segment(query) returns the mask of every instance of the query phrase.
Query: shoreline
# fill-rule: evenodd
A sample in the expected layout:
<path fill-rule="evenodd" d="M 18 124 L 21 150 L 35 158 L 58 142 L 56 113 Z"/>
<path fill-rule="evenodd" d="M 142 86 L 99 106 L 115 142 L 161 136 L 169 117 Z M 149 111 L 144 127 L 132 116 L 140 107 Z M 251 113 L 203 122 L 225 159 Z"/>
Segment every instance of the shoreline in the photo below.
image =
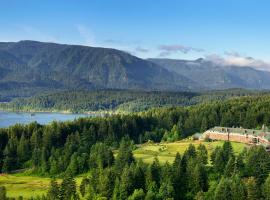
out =
<path fill-rule="evenodd" d="M 91 115 L 95 115 L 100 116 L 107 115 L 111 116 L 109 115 L 126 114 L 129 112 L 122 112 L 109 110 L 99 111 L 89 111 L 77 112 L 73 112 L 70 110 L 42 110 L 30 109 L 32 110 L 26 109 L 8 109 L 0 108 L 0 111 L 5 112 L 9 112 L 26 113 L 30 113 L 28 114 L 35 113 L 51 113 L 68 114 L 76 114 Z"/>

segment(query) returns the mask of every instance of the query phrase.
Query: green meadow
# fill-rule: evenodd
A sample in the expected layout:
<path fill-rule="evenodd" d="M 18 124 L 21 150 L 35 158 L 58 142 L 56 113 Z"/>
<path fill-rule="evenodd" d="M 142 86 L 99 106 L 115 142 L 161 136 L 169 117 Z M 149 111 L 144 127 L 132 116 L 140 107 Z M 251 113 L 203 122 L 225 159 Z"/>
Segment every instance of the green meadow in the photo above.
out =
<path fill-rule="evenodd" d="M 143 162 L 150 163 L 157 157 L 161 163 L 167 162 L 172 163 L 177 152 L 181 154 L 188 148 L 189 144 L 193 144 L 197 147 L 201 142 L 205 145 L 210 155 L 216 146 L 222 146 L 223 142 L 221 141 L 210 142 L 192 141 L 184 140 L 186 141 L 182 141 L 170 143 L 147 143 L 137 146 L 136 150 L 133 152 L 136 159 L 142 159 Z M 28 198 L 36 196 L 45 194 L 49 186 L 50 182 L 50 178 L 46 178 L 42 177 L 32 176 L 22 173 L 20 174 L 9 174 L 11 175 L 3 174 L 0 175 L 0 185 L 4 185 L 7 189 L 7 193 L 8 197 L 17 197 L 22 196 Z M 232 145 L 235 152 L 237 153 L 241 152 L 246 145 L 245 144 L 233 142 Z M 75 178 L 78 186 L 82 179 L 82 175 Z"/>
<path fill-rule="evenodd" d="M 167 162 L 172 163 L 174 160 L 176 153 L 178 152 L 181 154 L 183 154 L 190 144 L 194 144 L 196 148 L 201 143 L 205 145 L 208 151 L 208 155 L 210 156 L 213 150 L 218 146 L 222 146 L 224 142 L 222 141 L 207 142 L 197 141 L 193 141 L 185 140 L 183 141 L 176 142 L 170 143 L 147 143 L 140 145 L 138 145 L 138 148 L 133 152 L 136 159 L 142 159 L 142 161 L 146 163 L 151 163 L 154 159 L 156 156 L 162 164 L 163 163 Z M 236 154 L 241 152 L 244 148 L 246 145 L 242 143 L 232 142 L 232 145 L 234 150 Z"/>

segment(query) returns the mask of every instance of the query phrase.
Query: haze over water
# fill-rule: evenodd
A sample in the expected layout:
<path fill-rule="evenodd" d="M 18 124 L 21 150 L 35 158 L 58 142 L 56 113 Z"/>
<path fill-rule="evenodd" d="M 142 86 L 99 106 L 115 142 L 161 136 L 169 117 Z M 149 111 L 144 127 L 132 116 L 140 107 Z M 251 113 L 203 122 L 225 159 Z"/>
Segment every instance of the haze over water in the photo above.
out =
<path fill-rule="evenodd" d="M 82 117 L 88 117 L 91 115 L 81 114 L 72 114 L 52 113 L 34 113 L 34 115 L 31 115 L 31 113 L 19 112 L 10 112 L 0 111 L 0 128 L 2 128 L 17 124 L 18 123 L 23 124 L 27 124 L 36 121 L 40 124 L 47 124 L 53 121 L 62 121 L 73 120 Z"/>

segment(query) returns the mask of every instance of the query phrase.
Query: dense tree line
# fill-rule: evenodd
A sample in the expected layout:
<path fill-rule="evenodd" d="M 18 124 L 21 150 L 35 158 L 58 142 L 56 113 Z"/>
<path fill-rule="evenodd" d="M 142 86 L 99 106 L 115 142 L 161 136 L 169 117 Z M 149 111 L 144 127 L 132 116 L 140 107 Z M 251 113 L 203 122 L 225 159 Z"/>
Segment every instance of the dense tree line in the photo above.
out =
<path fill-rule="evenodd" d="M 33 173 L 41 175 L 56 177 L 68 177 L 61 184 L 54 182 L 55 188 L 59 188 L 58 198 L 66 199 L 60 195 L 74 195 L 73 199 L 83 194 L 70 194 L 74 185 L 73 176 L 86 172 L 90 172 L 90 176 L 82 182 L 86 185 L 80 186 L 81 193 L 95 195 L 88 198 L 97 199 L 107 198 L 120 199 L 171 199 L 212 199 L 238 199 L 233 195 L 239 195 L 238 190 L 243 190 L 242 195 L 248 199 L 257 199 L 266 194 L 268 190 L 269 178 L 268 178 L 270 162 L 269 155 L 262 147 L 255 147 L 245 151 L 239 155 L 235 155 L 229 143 L 225 143 L 222 148 L 216 148 L 211 156 L 211 163 L 213 167 L 207 165 L 207 152 L 205 146 L 200 146 L 197 150 L 191 145 L 184 155 L 177 155 L 174 165 L 167 164 L 161 167 L 157 159 L 150 165 L 135 161 L 132 154 L 133 145 L 151 140 L 158 142 L 162 140 L 167 140 L 171 141 L 187 137 L 196 132 L 201 132 L 215 125 L 228 126 L 242 126 L 248 128 L 260 127 L 264 124 L 270 125 L 270 97 L 266 96 L 258 97 L 243 97 L 222 102 L 208 103 L 187 107 L 179 107 L 156 109 L 141 113 L 125 115 L 117 115 L 101 118 L 84 118 L 69 122 L 54 122 L 48 125 L 40 125 L 36 123 L 25 125 L 15 125 L 8 128 L 0 129 L 0 167 L 2 172 L 8 173 L 18 169 L 31 168 Z M 116 159 L 112 152 L 118 148 Z M 218 195 L 230 195 L 226 197 Z"/>
<path fill-rule="evenodd" d="M 85 172 L 89 169 L 89 154 L 93 145 L 98 142 L 102 142 L 112 147 L 117 148 L 122 137 L 128 137 L 137 144 L 151 140 L 156 142 L 165 141 L 172 141 L 185 138 L 197 132 L 203 132 L 209 128 L 217 125 L 226 126 L 241 126 L 247 128 L 260 128 L 263 124 L 270 125 L 270 97 L 266 96 L 261 97 L 249 97 L 239 98 L 222 102 L 210 103 L 187 107 L 179 107 L 160 109 L 154 109 L 143 113 L 124 115 L 114 115 L 109 117 L 99 118 L 84 118 L 69 122 L 54 122 L 48 125 L 40 125 L 36 123 L 32 123 L 28 125 L 16 125 L 4 129 L 0 129 L 0 168 L 2 172 L 9 172 L 13 170 L 31 167 L 35 169 L 38 173 L 46 175 L 54 175 L 67 172 L 76 160 L 80 167 L 77 170 L 73 171 L 73 175 Z"/>
<path fill-rule="evenodd" d="M 52 179 L 47 194 L 41 197 L 32 198 L 32 200 L 77 200 L 81 199 L 98 200 L 104 199 L 121 200 L 167 200 L 171 199 L 180 200 L 189 200 L 193 199 L 200 200 L 247 200 L 270 199 L 270 156 L 262 146 L 254 146 L 248 149 L 244 149 L 240 154 L 236 155 L 234 152 L 230 142 L 225 142 L 222 147 L 218 147 L 212 152 L 210 164 L 208 161 L 208 153 L 204 145 L 200 145 L 196 148 L 192 145 L 181 155 L 177 153 L 172 164 L 166 163 L 162 166 L 157 158 L 150 164 L 146 164 L 135 160 L 132 153 L 133 143 L 129 140 L 125 138 L 121 141 L 117 157 L 113 156 L 112 148 L 103 143 L 98 143 L 93 146 L 90 155 L 89 166 L 90 166 L 88 175 L 84 177 L 80 183 L 77 185 L 71 171 L 64 176 L 63 181 Z M 6 200 L 6 191 L 4 187 L 0 187 L 0 198 Z M 79 167 L 74 164 L 70 169 Z"/>
<path fill-rule="evenodd" d="M 24 98 L 16 99 L 7 104 L 0 104 L 1 109 L 22 110 L 26 110 L 49 111 L 53 110 L 78 112 L 97 111 L 103 111 L 107 110 L 114 111 L 120 111 L 135 112 L 149 110 L 150 108 L 174 106 L 188 106 L 204 102 L 219 101 L 234 97 L 245 96 L 253 96 L 265 94 L 269 94 L 266 92 L 236 89 L 232 89 L 230 90 L 206 92 L 202 93 L 186 92 L 178 92 L 152 91 L 154 92 L 147 91 L 125 90 L 108 90 L 86 91 L 71 91 L 41 94 L 30 98 Z"/>

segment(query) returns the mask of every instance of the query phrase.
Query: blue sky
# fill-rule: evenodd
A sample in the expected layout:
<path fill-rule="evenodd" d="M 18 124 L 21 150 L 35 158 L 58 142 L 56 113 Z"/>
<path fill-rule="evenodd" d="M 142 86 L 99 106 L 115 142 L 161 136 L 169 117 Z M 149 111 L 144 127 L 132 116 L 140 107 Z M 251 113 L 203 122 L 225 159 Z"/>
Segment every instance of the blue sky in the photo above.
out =
<path fill-rule="evenodd" d="M 121 49 L 143 58 L 152 57 L 164 57 L 182 59 L 194 59 L 202 57 L 224 63 L 251 64 L 259 68 L 269 67 L 270 37 L 270 1 L 266 0 L 24 0 L 2 0 L 0 6 L 0 41 L 34 40 L 83 45 L 109 47 Z"/>

